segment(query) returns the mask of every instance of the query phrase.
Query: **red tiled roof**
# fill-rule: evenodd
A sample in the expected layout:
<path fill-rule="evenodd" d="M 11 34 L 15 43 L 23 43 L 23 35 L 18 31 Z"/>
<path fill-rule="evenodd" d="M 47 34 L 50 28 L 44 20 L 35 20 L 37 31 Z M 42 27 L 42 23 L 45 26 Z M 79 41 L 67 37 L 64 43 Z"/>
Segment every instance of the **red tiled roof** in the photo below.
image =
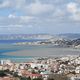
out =
<path fill-rule="evenodd" d="M 40 74 L 29 74 L 32 76 L 37 76 L 38 77 L 43 75 Z"/>

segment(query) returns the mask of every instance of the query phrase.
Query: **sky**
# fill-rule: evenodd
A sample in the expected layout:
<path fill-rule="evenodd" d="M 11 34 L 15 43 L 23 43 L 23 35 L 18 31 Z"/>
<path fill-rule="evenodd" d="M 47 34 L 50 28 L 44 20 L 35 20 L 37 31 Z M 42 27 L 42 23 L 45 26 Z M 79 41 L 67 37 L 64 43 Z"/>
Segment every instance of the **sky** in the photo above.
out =
<path fill-rule="evenodd" d="M 0 34 L 35 34 L 44 33 L 53 34 L 70 33 L 80 33 L 80 0 L 0 0 Z"/>

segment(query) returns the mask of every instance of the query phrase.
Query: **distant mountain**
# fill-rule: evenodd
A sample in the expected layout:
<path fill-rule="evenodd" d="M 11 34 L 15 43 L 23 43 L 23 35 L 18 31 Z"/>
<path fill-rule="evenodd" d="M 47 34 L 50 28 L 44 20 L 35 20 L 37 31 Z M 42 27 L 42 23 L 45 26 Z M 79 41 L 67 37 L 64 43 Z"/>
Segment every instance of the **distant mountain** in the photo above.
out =
<path fill-rule="evenodd" d="M 0 35 L 0 40 L 20 40 L 25 39 L 23 40 L 30 39 L 49 39 L 53 38 L 53 36 L 48 34 L 3 34 L 5 35 L 1 34 Z"/>
<path fill-rule="evenodd" d="M 80 34 L 76 33 L 78 34 L 71 33 L 68 33 L 64 34 L 59 34 L 58 36 L 65 39 L 72 39 L 70 40 L 79 39 L 80 38 Z"/>
<path fill-rule="evenodd" d="M 72 40 L 72 44 L 76 46 L 79 45 L 80 45 L 80 38 L 78 39 Z"/>
<path fill-rule="evenodd" d="M 0 35 L 0 40 L 23 40 L 34 39 L 38 39 L 42 41 L 39 41 L 37 41 L 29 43 L 25 41 L 24 43 L 24 41 L 19 43 L 21 45 L 25 44 L 26 46 L 26 44 L 35 45 L 35 44 L 38 45 L 50 44 L 63 47 L 71 47 L 75 46 L 73 47 L 77 46 L 80 47 L 80 34 L 73 34 L 69 33 L 67 34 L 62 34 L 56 35 L 42 34 L 18 34 L 4 35 Z M 43 40 L 45 41 L 43 41 L 41 40 Z"/>

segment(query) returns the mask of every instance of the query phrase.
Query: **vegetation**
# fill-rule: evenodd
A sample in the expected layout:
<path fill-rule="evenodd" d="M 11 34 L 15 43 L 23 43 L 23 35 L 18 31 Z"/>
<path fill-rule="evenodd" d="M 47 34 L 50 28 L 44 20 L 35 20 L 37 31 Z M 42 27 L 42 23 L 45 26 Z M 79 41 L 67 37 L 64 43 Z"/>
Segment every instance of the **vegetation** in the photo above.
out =
<path fill-rule="evenodd" d="M 41 78 L 35 78 L 32 80 L 44 80 Z"/>
<path fill-rule="evenodd" d="M 52 74 L 51 76 L 50 74 L 48 80 L 69 80 L 67 76 L 62 74 Z"/>
<path fill-rule="evenodd" d="M 31 80 L 30 76 L 29 78 L 28 76 L 27 80 Z"/>
<path fill-rule="evenodd" d="M 0 77 L 2 77 L 7 76 L 6 72 L 5 72 L 2 70 L 0 70 Z"/>
<path fill-rule="evenodd" d="M 30 80 L 32 79 L 28 79 L 25 77 L 20 77 L 20 80 Z"/>
<path fill-rule="evenodd" d="M 12 75 L 15 79 L 16 80 L 42 80 L 42 78 L 38 78 L 32 79 L 30 77 L 26 78 L 28 77 L 19 76 L 17 72 L 15 72 L 7 70 L 0 70 L 0 77 L 4 77 L 8 75 L 8 74 Z M 33 70 L 33 72 L 34 72 L 34 71 Z"/>
<path fill-rule="evenodd" d="M 19 77 L 17 72 L 14 72 L 13 75 L 13 77 Z"/>

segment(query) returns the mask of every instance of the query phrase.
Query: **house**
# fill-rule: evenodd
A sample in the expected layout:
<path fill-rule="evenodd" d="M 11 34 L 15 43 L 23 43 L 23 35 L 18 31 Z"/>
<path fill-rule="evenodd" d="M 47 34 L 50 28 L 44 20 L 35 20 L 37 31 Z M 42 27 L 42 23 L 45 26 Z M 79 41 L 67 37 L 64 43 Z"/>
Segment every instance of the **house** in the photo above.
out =
<path fill-rule="evenodd" d="M 43 79 L 43 80 L 47 80 L 49 76 L 50 72 L 48 71 L 43 72 L 39 73 L 42 75 Z"/>
<path fill-rule="evenodd" d="M 21 76 L 24 76 L 29 77 L 33 79 L 33 78 L 37 78 L 42 77 L 42 75 L 37 73 L 35 74 L 34 72 L 34 74 L 28 71 L 24 70 L 20 70 L 19 72 L 21 73 L 18 73 L 23 75 Z"/>
<path fill-rule="evenodd" d="M 80 77 L 71 77 L 70 80 L 80 80 Z"/>
<path fill-rule="evenodd" d="M 2 64 L 1 66 L 0 64 L 0 70 L 4 69 L 3 68 Z"/>
<path fill-rule="evenodd" d="M 80 73 L 80 66 L 77 66 L 75 70 L 75 73 Z"/>
<path fill-rule="evenodd" d="M 38 78 L 42 77 L 42 75 L 40 74 L 28 74 L 28 75 L 31 79 Z"/>
<path fill-rule="evenodd" d="M 13 79 L 15 78 L 6 76 L 4 77 L 0 77 L 0 80 L 15 80 Z"/>

